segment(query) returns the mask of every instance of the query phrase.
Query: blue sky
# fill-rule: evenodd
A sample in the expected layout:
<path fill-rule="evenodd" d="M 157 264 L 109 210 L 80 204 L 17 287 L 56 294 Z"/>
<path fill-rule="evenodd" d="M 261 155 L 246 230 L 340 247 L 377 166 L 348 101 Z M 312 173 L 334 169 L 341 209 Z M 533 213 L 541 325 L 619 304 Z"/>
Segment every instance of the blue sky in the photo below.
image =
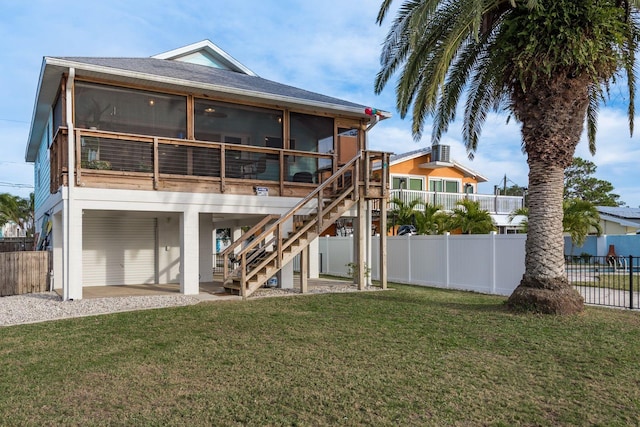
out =
<path fill-rule="evenodd" d="M 0 83 L 4 101 L 0 105 L 0 191 L 25 196 L 33 189 L 26 187 L 33 184 L 33 166 L 24 162 L 24 155 L 43 56 L 149 56 L 206 39 L 210 40 L 262 77 L 283 83 L 356 102 L 392 112 L 394 117 L 377 125 L 370 133 L 370 148 L 400 153 L 431 145 L 427 131 L 421 142 L 412 140 L 410 120 L 401 120 L 396 110 L 392 81 L 381 95 L 374 95 L 373 82 L 379 67 L 379 52 L 391 18 L 381 28 L 374 23 L 381 0 L 326 0 L 319 2 L 304 0 L 210 0 L 205 2 L 154 0 L 112 0 L 108 2 L 35 0 L 27 1 L 0 0 L 3 12 L 0 21 Z M 597 164 L 597 178 L 610 181 L 623 201 L 632 207 L 640 207 L 640 143 L 638 135 L 630 139 L 624 106 L 625 90 L 614 87 L 611 93 L 611 102 L 601 109 L 596 156 L 590 156 L 585 141 L 579 144 L 576 154 Z M 511 183 L 526 186 L 528 169 L 521 150 L 519 127 L 513 120 L 507 125 L 505 115 L 493 114 L 488 118 L 474 161 L 468 160 L 462 143 L 459 123 L 454 123 L 441 142 L 450 145 L 453 158 L 487 177 L 490 181 L 480 185 L 480 193 L 491 193 L 506 175 Z M 636 127 L 640 128 L 640 119 L 636 118 Z"/>

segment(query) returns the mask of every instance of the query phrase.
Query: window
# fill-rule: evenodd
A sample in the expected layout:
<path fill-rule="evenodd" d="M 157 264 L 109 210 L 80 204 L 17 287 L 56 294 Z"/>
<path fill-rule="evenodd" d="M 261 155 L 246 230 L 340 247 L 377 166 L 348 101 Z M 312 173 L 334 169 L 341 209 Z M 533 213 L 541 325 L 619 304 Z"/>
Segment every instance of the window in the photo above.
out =
<path fill-rule="evenodd" d="M 282 148 L 282 111 L 234 104 L 201 99 L 196 99 L 194 105 L 194 114 L 195 138 L 199 140 L 242 144 L 247 145 L 262 146 Z"/>
<path fill-rule="evenodd" d="M 296 140 L 296 150 L 325 153 L 334 150 L 334 119 L 327 117 L 317 116 L 299 113 L 290 113 L 290 137 Z"/>
<path fill-rule="evenodd" d="M 460 184 L 461 183 L 457 180 L 437 179 L 433 179 L 429 178 L 429 190 L 435 192 L 459 193 Z"/>
<path fill-rule="evenodd" d="M 392 178 L 392 189 L 405 189 L 419 191 L 424 191 L 424 177 L 414 176 L 409 176 L 393 175 Z"/>
<path fill-rule="evenodd" d="M 78 82 L 75 91 L 75 122 L 77 127 L 88 128 L 119 132 L 179 138 L 184 138 L 186 134 L 186 97 L 133 89 Z"/>
<path fill-rule="evenodd" d="M 329 117 L 324 117 L 292 112 L 290 115 L 290 138 L 295 141 L 295 150 L 323 153 L 334 153 L 334 119 Z M 325 169 L 331 169 L 332 165 L 331 159 L 318 159 L 311 157 L 306 158 L 298 158 L 296 161 L 298 170 L 314 172 L 313 171 Z"/>

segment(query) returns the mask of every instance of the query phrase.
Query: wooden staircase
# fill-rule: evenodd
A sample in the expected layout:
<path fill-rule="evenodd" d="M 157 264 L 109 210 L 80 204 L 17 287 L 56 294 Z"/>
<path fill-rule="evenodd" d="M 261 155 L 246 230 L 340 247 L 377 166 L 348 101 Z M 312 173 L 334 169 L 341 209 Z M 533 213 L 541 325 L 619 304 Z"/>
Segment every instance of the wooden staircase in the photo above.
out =
<path fill-rule="evenodd" d="M 288 212 L 280 217 L 269 215 L 249 230 L 237 241 L 223 252 L 224 261 L 223 284 L 225 288 L 246 298 L 263 285 L 303 250 L 328 226 L 333 223 L 357 202 L 361 192 L 362 183 L 360 177 L 361 156 L 359 155 L 342 167 Z M 243 243 L 247 243 L 240 251 L 234 253 Z M 229 269 L 228 258 L 235 268 Z"/>

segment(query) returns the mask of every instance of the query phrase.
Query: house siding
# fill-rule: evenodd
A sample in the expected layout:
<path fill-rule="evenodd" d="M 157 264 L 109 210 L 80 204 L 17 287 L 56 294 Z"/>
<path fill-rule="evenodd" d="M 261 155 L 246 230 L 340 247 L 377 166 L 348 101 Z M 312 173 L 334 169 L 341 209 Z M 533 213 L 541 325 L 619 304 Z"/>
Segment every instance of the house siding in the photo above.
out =
<path fill-rule="evenodd" d="M 426 155 L 406 161 L 390 166 L 390 173 L 393 174 L 423 175 L 426 175 L 427 170 L 419 168 L 419 164 L 425 163 L 429 161 L 429 156 Z"/>
<path fill-rule="evenodd" d="M 436 178 L 449 178 L 461 180 L 462 185 L 468 183 L 477 185 L 477 180 L 467 177 L 465 178 L 463 173 L 451 167 L 447 167 L 435 169 L 430 169 L 420 168 L 419 165 L 430 162 L 430 155 L 424 155 L 419 157 L 398 163 L 390 166 L 390 174 L 392 175 L 396 174 L 422 176 Z"/>
<path fill-rule="evenodd" d="M 50 171 L 49 148 L 52 136 L 51 130 L 52 122 L 51 115 L 46 125 L 46 129 L 40 142 L 37 155 L 36 161 L 34 165 L 34 179 L 35 189 L 34 194 L 35 198 L 34 203 L 35 211 L 38 212 L 40 207 L 45 203 L 50 194 L 50 184 Z"/>

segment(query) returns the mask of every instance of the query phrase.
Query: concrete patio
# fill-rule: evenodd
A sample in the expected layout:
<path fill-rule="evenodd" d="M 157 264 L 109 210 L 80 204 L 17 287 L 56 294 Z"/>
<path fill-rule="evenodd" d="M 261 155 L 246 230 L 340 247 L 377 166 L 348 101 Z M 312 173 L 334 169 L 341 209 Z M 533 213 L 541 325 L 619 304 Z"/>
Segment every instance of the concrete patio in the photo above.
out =
<path fill-rule="evenodd" d="M 101 286 L 93 286 L 83 287 L 83 299 L 90 299 L 116 297 L 143 296 L 162 295 L 173 295 L 180 294 L 180 284 L 141 284 L 139 285 L 123 285 Z M 200 283 L 199 290 L 199 294 L 194 296 L 204 301 L 229 300 L 241 300 L 241 296 L 233 295 L 224 289 L 220 280 L 216 280 L 212 282 Z M 331 292 L 332 287 L 340 287 L 351 286 L 355 287 L 349 279 L 329 278 L 320 278 L 316 279 L 308 279 L 308 293 Z M 294 275 L 294 287 L 291 291 L 300 290 L 299 274 Z M 56 289 L 56 293 L 62 297 L 62 289 Z M 272 288 L 262 288 L 267 291 Z"/>

